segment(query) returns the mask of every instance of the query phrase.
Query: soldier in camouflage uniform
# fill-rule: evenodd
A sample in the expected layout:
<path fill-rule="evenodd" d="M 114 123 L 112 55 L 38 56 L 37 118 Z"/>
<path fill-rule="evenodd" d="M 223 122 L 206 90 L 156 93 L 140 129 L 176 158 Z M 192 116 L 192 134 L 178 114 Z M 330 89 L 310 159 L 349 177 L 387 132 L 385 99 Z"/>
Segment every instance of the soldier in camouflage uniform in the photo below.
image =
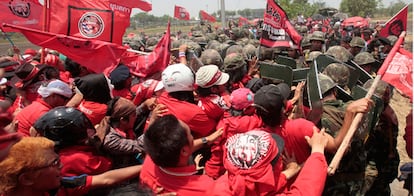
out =
<path fill-rule="evenodd" d="M 332 46 L 324 53 L 333 57 L 337 60 L 341 62 L 347 62 L 352 59 L 353 55 L 345 48 L 341 46 Z"/>
<path fill-rule="evenodd" d="M 348 150 L 342 159 L 340 164 L 334 175 L 327 178 L 324 190 L 323 195 L 328 196 L 341 195 L 348 196 L 362 195 L 361 191 L 364 181 L 364 173 L 366 165 L 366 152 L 364 149 L 364 140 L 368 132 L 362 127 L 360 127 L 355 134 Z M 326 132 L 334 137 L 336 137 L 342 125 L 346 107 L 350 103 L 346 103 L 336 98 L 336 83 L 329 77 L 323 74 L 318 75 L 321 91 L 323 98 L 323 114 L 319 125 L 326 128 Z M 332 159 L 334 154 L 326 155 L 328 164 Z"/>
<path fill-rule="evenodd" d="M 375 76 L 378 68 L 379 62 L 377 61 L 376 60 L 371 53 L 367 52 L 361 52 L 355 56 L 354 61 L 356 63 L 364 69 L 365 71 L 373 76 Z"/>
<path fill-rule="evenodd" d="M 220 55 L 216 50 L 210 49 L 208 49 L 202 52 L 200 59 L 203 64 L 204 65 L 208 65 L 212 64 L 218 66 L 220 70 L 221 69 L 222 69 L 223 64 L 223 60 Z"/>
<path fill-rule="evenodd" d="M 398 152 L 396 148 L 398 132 L 398 121 L 395 112 L 389 105 L 390 98 L 392 98 L 390 86 L 385 82 L 380 80 L 374 93 L 384 101 L 384 108 L 375 127 L 370 132 L 369 137 L 366 143 L 366 148 L 368 152 L 368 159 L 370 162 L 374 162 L 379 174 L 373 183 L 371 189 L 365 194 L 371 196 L 387 196 L 391 194 L 389 184 L 397 177 L 399 164 L 400 161 Z M 364 88 L 369 89 L 373 82 L 373 78 L 364 84 Z"/>
<path fill-rule="evenodd" d="M 338 63 L 330 63 L 323 71 L 323 73 L 328 76 L 342 88 L 349 93 L 351 92 L 348 86 L 349 79 L 350 75 L 350 73 L 349 69 L 345 65 Z"/>
<path fill-rule="evenodd" d="M 357 54 L 366 50 L 366 44 L 364 40 L 360 37 L 353 37 L 350 43 L 351 48 L 350 51 L 353 56 L 356 56 Z"/>
<path fill-rule="evenodd" d="M 324 33 L 321 31 L 314 31 L 310 36 L 309 38 L 311 45 L 310 51 L 319 51 L 324 52 L 325 48 L 324 43 L 325 45 L 325 33 Z"/>

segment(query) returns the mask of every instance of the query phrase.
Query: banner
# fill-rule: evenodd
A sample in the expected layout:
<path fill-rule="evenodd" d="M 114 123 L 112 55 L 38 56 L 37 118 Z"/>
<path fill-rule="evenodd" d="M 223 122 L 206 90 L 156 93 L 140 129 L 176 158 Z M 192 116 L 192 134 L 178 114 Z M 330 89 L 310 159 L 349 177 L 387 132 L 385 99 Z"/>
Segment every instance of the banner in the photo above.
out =
<path fill-rule="evenodd" d="M 202 10 L 200 10 L 200 16 L 201 20 L 205 20 L 213 23 L 216 22 L 216 18 L 213 16 Z"/>
<path fill-rule="evenodd" d="M 260 40 L 261 45 L 268 47 L 290 47 L 294 44 L 300 47 L 300 42 L 302 38 L 300 34 L 296 31 L 289 21 L 283 9 L 277 4 L 272 0 L 267 0 L 267 4 L 266 9 L 264 15 L 263 27 L 262 32 L 262 36 Z"/>
<path fill-rule="evenodd" d="M 401 33 L 401 32 L 406 31 L 407 27 L 407 26 L 408 6 L 408 5 L 403 8 L 387 22 L 384 28 L 380 31 L 379 35 L 382 37 L 387 37 L 390 35 L 394 35 L 398 37 Z"/>
<path fill-rule="evenodd" d="M 180 20 L 190 20 L 190 15 L 188 11 L 183 7 L 182 7 L 175 5 L 174 12 L 174 18 L 176 18 Z"/>
<path fill-rule="evenodd" d="M 249 25 L 250 24 L 248 19 L 241 16 L 239 18 L 239 22 L 238 26 L 241 27 L 246 26 L 244 25 Z"/>
<path fill-rule="evenodd" d="M 36 0 L 0 0 L 0 24 L 5 23 L 22 26 L 35 29 L 42 30 L 43 22 L 42 16 L 43 10 L 42 12 L 43 6 Z M 13 29 L 5 28 L 4 29 L 5 32 L 9 32 Z"/>
<path fill-rule="evenodd" d="M 122 44 L 122 38 L 126 29 L 130 23 L 130 15 L 133 7 L 127 7 L 135 4 L 128 1 L 112 0 L 84 0 L 80 1 L 66 0 L 50 0 L 50 19 L 48 22 L 49 28 L 49 32 L 77 37 L 116 43 L 118 44 Z"/>
<path fill-rule="evenodd" d="M 120 61 L 120 57 L 124 54 L 127 48 L 119 45 L 98 40 L 92 40 L 74 37 L 58 34 L 50 33 L 18 26 L 7 24 L 3 24 L 3 27 L 13 28 L 13 30 L 21 33 L 32 43 L 39 46 L 55 50 L 63 54 L 78 63 L 97 73 L 101 73 L 109 67 L 116 67 Z"/>
<path fill-rule="evenodd" d="M 413 58 L 412 53 L 400 47 L 399 49 L 393 58 L 382 76 L 382 80 L 394 86 L 404 94 L 410 97 L 412 101 L 413 95 L 413 83 L 412 79 L 413 75 Z"/>
<path fill-rule="evenodd" d="M 149 55 L 141 55 L 131 52 L 127 52 L 122 58 L 121 62 L 130 68 L 132 74 L 136 76 L 144 78 L 153 74 L 161 71 L 165 69 L 165 67 L 169 64 L 170 56 L 170 23 L 168 23 L 166 32 L 154 49 Z M 109 73 L 112 71 L 108 69 L 104 72 Z"/>
<path fill-rule="evenodd" d="M 112 2 L 116 3 L 123 6 L 131 8 L 137 8 L 143 11 L 148 12 L 152 10 L 152 5 L 151 3 L 146 1 L 147 0 L 112 0 Z"/>

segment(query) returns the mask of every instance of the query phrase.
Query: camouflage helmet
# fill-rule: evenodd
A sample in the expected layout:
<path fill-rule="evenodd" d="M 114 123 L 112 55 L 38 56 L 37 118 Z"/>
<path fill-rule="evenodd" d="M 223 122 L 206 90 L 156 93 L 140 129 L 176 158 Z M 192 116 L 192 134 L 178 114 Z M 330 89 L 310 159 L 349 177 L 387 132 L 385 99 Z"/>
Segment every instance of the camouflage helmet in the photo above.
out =
<path fill-rule="evenodd" d="M 361 66 L 364 65 L 365 65 L 376 62 L 376 61 L 372 54 L 368 52 L 361 52 L 356 55 L 354 59 L 355 63 L 356 63 Z"/>
<path fill-rule="evenodd" d="M 235 70 L 246 65 L 245 59 L 243 58 L 242 54 L 238 53 L 233 53 L 231 54 L 226 56 L 224 60 L 223 67 L 224 65 L 223 70 L 226 72 Z"/>
<path fill-rule="evenodd" d="M 196 30 L 198 31 L 193 31 L 192 34 L 193 37 L 202 37 L 203 35 L 202 31 L 200 31 Z"/>
<path fill-rule="evenodd" d="M 200 59 L 203 64 L 206 65 L 212 64 L 218 66 L 220 68 L 222 68 L 223 64 L 223 60 L 221 56 L 216 50 L 210 49 L 206 49 L 201 55 Z"/>
<path fill-rule="evenodd" d="M 147 47 L 155 46 L 158 42 L 158 39 L 155 37 L 151 37 L 147 39 L 146 44 Z"/>
<path fill-rule="evenodd" d="M 193 37 L 192 40 L 193 41 L 197 43 L 207 43 L 207 39 L 203 36 L 199 36 L 201 37 Z"/>
<path fill-rule="evenodd" d="M 308 28 L 305 26 L 301 26 L 299 32 L 304 34 L 308 32 Z"/>
<path fill-rule="evenodd" d="M 249 38 L 245 37 L 241 38 L 236 42 L 237 44 L 242 46 L 242 47 L 248 44 L 249 42 Z"/>
<path fill-rule="evenodd" d="M 319 73 L 318 75 L 318 79 L 320 87 L 320 90 L 322 95 L 324 94 L 333 88 L 337 85 L 330 77 L 322 73 Z"/>
<path fill-rule="evenodd" d="M 244 46 L 242 52 L 247 58 L 247 59 L 251 59 L 252 57 L 256 56 L 256 54 L 257 50 L 255 46 L 251 44 L 248 44 Z"/>
<path fill-rule="evenodd" d="M 243 47 L 240 45 L 233 45 L 229 47 L 228 47 L 226 51 L 226 56 L 232 53 L 242 53 Z"/>
<path fill-rule="evenodd" d="M 315 40 L 325 42 L 325 34 L 321 31 L 315 31 L 310 35 L 309 40 L 311 41 Z"/>
<path fill-rule="evenodd" d="M 210 40 L 206 46 L 206 49 L 211 49 L 218 50 L 218 49 L 221 44 L 221 43 L 216 40 Z"/>
<path fill-rule="evenodd" d="M 394 35 L 391 35 L 386 38 L 390 41 L 390 42 L 392 46 L 395 44 L 398 39 L 398 37 Z"/>
<path fill-rule="evenodd" d="M 350 73 L 349 69 L 346 65 L 338 63 L 331 63 L 323 70 L 323 74 L 324 74 L 330 77 L 335 82 L 340 86 L 343 87 L 347 86 L 347 85 L 349 81 Z"/>
<path fill-rule="evenodd" d="M 301 41 L 301 46 L 304 47 L 310 47 L 311 45 L 310 41 L 309 36 L 304 36 L 302 40 Z"/>
<path fill-rule="evenodd" d="M 216 33 L 208 33 L 207 32 L 206 37 L 209 41 L 213 40 L 217 40 L 218 37 Z"/>
<path fill-rule="evenodd" d="M 350 43 L 351 48 L 352 47 L 356 47 L 363 48 L 365 47 L 365 41 L 360 37 L 353 37 Z"/>
<path fill-rule="evenodd" d="M 323 54 L 322 52 L 318 51 L 313 51 L 311 52 L 307 55 L 305 57 L 305 61 L 308 62 L 312 61 L 318 57 L 319 55 Z"/>
<path fill-rule="evenodd" d="M 376 88 L 374 93 L 376 93 L 374 94 L 380 98 L 382 98 L 384 96 L 385 92 L 389 86 L 389 84 L 387 82 L 380 80 L 379 81 Z M 374 79 L 370 79 L 368 80 L 364 83 L 363 87 L 368 90 L 372 85 L 374 81 Z"/>
<path fill-rule="evenodd" d="M 187 46 L 189 50 L 193 50 L 197 57 L 201 57 L 200 56 L 202 52 L 202 49 L 200 45 L 198 43 L 191 41 L 187 41 L 184 43 L 188 45 Z"/>
<path fill-rule="evenodd" d="M 341 62 L 348 62 L 351 58 L 352 60 L 352 54 L 345 48 L 341 46 L 332 46 L 324 53 L 327 55 L 329 55 L 333 57 L 337 60 Z"/>
<path fill-rule="evenodd" d="M 182 42 L 181 40 L 175 40 L 171 42 L 171 48 L 179 48 Z"/>
<path fill-rule="evenodd" d="M 231 35 L 232 33 L 234 37 L 236 39 L 243 37 L 242 32 L 239 28 L 232 28 L 230 31 Z"/>

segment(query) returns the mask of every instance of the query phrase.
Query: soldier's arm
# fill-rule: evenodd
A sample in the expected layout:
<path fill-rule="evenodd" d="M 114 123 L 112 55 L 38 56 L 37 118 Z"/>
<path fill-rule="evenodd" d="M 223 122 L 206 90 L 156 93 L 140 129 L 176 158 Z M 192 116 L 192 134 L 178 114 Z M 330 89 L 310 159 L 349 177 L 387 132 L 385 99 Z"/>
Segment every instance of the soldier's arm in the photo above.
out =
<path fill-rule="evenodd" d="M 335 153 L 339 147 L 343 140 L 351 125 L 354 118 L 357 113 L 364 113 L 368 112 L 370 108 L 373 104 L 372 100 L 371 100 L 367 98 L 361 98 L 361 99 L 354 101 L 347 106 L 343 123 L 341 128 L 335 138 L 327 134 L 325 134 L 329 139 L 328 144 L 326 148 L 327 151 L 331 153 Z"/>

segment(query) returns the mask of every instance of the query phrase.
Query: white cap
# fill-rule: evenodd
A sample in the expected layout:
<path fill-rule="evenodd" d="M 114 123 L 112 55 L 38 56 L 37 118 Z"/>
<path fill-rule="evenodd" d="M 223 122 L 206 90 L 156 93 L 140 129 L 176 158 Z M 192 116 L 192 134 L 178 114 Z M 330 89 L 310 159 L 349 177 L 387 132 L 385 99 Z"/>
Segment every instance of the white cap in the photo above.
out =
<path fill-rule="evenodd" d="M 1 78 L 0 83 L 0 85 L 2 85 L 6 84 L 8 80 L 6 79 L 8 78 L 3 78 L 5 77 Z"/>
<path fill-rule="evenodd" d="M 43 85 L 38 88 L 38 94 L 42 96 L 44 98 L 48 97 L 53 94 L 58 94 L 66 97 L 69 98 L 71 97 L 73 93 L 71 89 L 68 84 L 65 83 L 60 80 L 53 80 L 46 85 L 48 86 L 43 86 Z"/>
<path fill-rule="evenodd" d="M 168 66 L 162 73 L 162 82 L 164 85 L 164 87 L 167 92 L 186 91 L 193 91 L 194 89 L 193 84 L 194 86 L 194 75 L 190 69 L 190 68 L 183 64 L 175 64 Z"/>

